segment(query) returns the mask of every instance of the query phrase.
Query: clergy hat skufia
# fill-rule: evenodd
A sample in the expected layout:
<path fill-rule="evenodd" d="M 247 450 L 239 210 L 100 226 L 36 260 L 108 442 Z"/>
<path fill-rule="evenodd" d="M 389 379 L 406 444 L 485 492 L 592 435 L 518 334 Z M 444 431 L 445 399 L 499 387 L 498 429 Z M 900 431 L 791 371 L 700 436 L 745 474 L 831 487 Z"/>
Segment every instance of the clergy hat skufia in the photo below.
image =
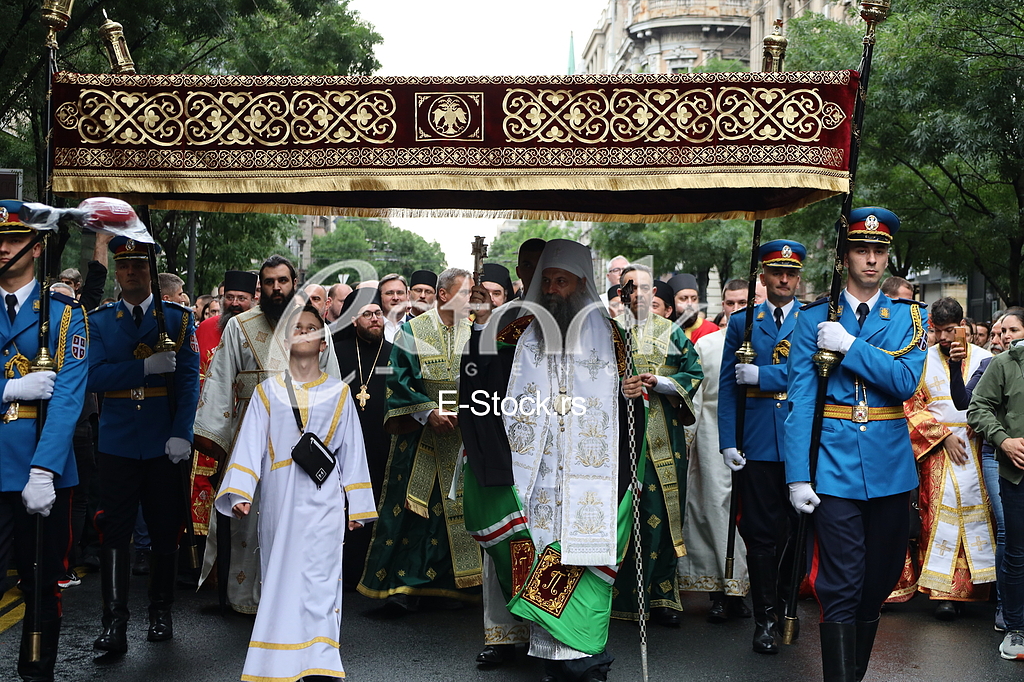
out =
<path fill-rule="evenodd" d="M 686 289 L 698 291 L 698 286 L 696 278 L 694 275 L 687 273 L 681 273 L 683 274 L 678 274 L 671 278 L 668 283 L 672 288 L 674 293 L 677 293 L 682 290 Z"/>
<path fill-rule="evenodd" d="M 224 281 L 224 291 L 236 291 L 248 293 L 254 296 L 258 285 L 258 275 L 250 272 L 233 270 L 229 270 L 225 272 Z"/>
<path fill-rule="evenodd" d="M 410 288 L 419 285 L 426 285 L 432 287 L 436 292 L 438 275 L 433 272 L 428 270 L 418 270 L 413 272 L 410 278 L 409 283 Z"/>

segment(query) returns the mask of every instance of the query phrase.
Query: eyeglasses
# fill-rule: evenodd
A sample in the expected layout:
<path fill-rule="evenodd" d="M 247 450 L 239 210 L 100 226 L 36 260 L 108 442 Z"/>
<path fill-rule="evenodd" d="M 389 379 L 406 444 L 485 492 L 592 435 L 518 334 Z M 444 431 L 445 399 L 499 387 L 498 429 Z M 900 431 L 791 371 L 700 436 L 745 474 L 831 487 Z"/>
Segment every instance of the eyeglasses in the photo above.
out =
<path fill-rule="evenodd" d="M 365 320 L 370 320 L 376 318 L 384 318 L 384 313 L 379 310 L 377 311 L 365 311 L 359 315 Z"/>
<path fill-rule="evenodd" d="M 608 273 L 611 274 L 616 274 L 621 273 L 624 268 L 620 267 L 615 267 L 617 268 L 613 268 L 609 269 Z"/>

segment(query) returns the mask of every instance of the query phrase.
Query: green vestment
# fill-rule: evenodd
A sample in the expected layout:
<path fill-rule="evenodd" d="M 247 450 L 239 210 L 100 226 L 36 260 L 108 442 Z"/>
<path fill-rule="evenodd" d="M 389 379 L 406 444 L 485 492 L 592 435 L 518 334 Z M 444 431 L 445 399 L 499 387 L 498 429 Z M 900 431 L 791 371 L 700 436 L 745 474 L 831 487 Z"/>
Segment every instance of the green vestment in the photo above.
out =
<path fill-rule="evenodd" d="M 482 566 L 479 546 L 467 532 L 463 521 L 462 488 L 459 484 L 455 501 L 447 497 L 458 463 L 462 444 L 460 430 L 438 435 L 425 425 L 413 431 L 392 437 L 390 454 L 366 566 L 357 590 L 370 597 L 383 598 L 400 593 L 419 596 L 444 596 L 470 601 L 479 599 L 477 587 L 482 583 Z M 462 350 L 470 335 L 471 323 L 467 320 L 445 327 L 434 309 L 405 323 L 395 340 L 389 364 L 393 372 L 387 379 L 387 411 L 384 421 L 437 408 L 444 399 L 446 410 L 457 411 L 456 379 Z"/>
<path fill-rule="evenodd" d="M 643 463 L 643 492 L 640 498 L 640 521 L 647 609 L 665 607 L 681 611 L 677 573 L 677 560 L 686 553 L 682 531 L 682 511 L 685 507 L 686 472 L 687 468 L 685 433 L 677 417 L 679 408 L 692 414 L 692 397 L 703 378 L 698 355 L 682 329 L 665 318 L 651 313 L 642 327 L 635 328 L 632 333 L 634 374 L 650 373 L 664 378 L 674 391 L 668 394 L 648 388 L 649 404 L 646 428 L 646 456 Z M 612 617 L 637 620 L 636 575 L 636 558 L 631 544 L 614 583 Z M 618 317 L 615 321 L 624 327 L 624 317 Z"/>

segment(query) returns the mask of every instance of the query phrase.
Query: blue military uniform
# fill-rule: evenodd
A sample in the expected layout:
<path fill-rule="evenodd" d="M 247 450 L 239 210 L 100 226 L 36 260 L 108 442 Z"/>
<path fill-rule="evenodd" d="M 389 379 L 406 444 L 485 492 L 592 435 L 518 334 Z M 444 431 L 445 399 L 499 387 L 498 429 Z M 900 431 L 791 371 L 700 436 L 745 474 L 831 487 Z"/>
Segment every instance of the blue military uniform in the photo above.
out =
<path fill-rule="evenodd" d="M 42 577 L 42 615 L 39 631 L 43 632 L 41 661 L 32 663 L 28 655 L 27 633 L 36 629 L 33 608 L 26 608 L 18 670 L 25 680 L 52 679 L 60 630 L 61 604 L 57 581 L 67 573 L 67 551 L 70 541 L 70 490 L 79 481 L 72 443 L 75 426 L 85 398 L 88 338 L 86 316 L 78 302 L 60 294 L 50 294 L 49 352 L 56 366 L 52 395 L 46 402 L 46 420 L 40 434 L 37 420 L 41 401 L 5 401 L 0 404 L 0 514 L 0 567 L 7 567 L 13 557 L 24 595 L 32 594 L 34 587 L 35 524 L 39 516 L 27 512 L 21 496 L 33 467 L 52 472 L 56 500 L 43 520 Z M 6 392 L 9 383 L 28 374 L 39 349 L 40 286 L 33 281 L 24 301 L 14 305 L 13 299 L 8 308 L 16 313 L 12 322 L 7 311 L 0 311 L 0 350 L 3 363 L 0 397 Z M 18 220 L 19 201 L 0 201 L 0 240 L 13 235 L 32 237 L 36 232 Z M 3 290 L 5 298 L 16 293 Z"/>
<path fill-rule="evenodd" d="M 795 529 L 795 513 L 789 505 L 783 460 L 785 423 L 789 410 L 787 395 L 787 373 L 792 333 L 796 325 L 799 303 L 794 299 L 779 308 L 767 300 L 754 308 L 751 344 L 756 354 L 754 363 L 758 368 L 757 385 L 738 384 L 736 374 L 736 352 L 744 341 L 747 311 L 741 310 L 731 315 L 726 334 L 720 373 L 718 404 L 719 449 L 740 448 L 747 463 L 733 478 L 739 505 L 737 529 L 744 541 L 754 609 L 755 627 L 753 646 L 755 653 L 777 654 L 776 632 L 778 595 L 788 584 L 786 566 L 795 559 L 793 546 L 787 542 Z M 761 245 L 758 256 L 764 268 L 787 268 L 797 275 L 807 254 L 803 244 L 788 240 L 775 240 Z M 743 391 L 744 427 L 742 447 L 736 441 L 736 417 Z M 775 310 L 780 310 L 781 327 L 776 324 Z"/>
<path fill-rule="evenodd" d="M 131 312 L 123 301 L 105 304 L 90 313 L 93 338 L 93 351 L 90 355 L 89 390 L 102 394 L 103 404 L 99 425 L 99 452 L 142 461 L 165 456 L 164 445 L 169 436 L 192 441 L 193 425 L 199 392 L 198 345 L 195 341 L 195 326 L 189 309 L 172 302 L 163 302 L 167 333 L 175 342 L 177 357 L 174 382 L 176 408 L 173 415 L 167 397 L 167 382 L 162 374 L 144 375 L 144 359 L 152 354 L 158 338 L 157 324 L 154 307 L 150 305 L 140 326 L 136 328 Z"/>
<path fill-rule="evenodd" d="M 123 654 L 127 648 L 128 548 L 140 503 L 152 543 L 149 641 L 169 640 L 172 636 L 170 611 L 174 593 L 178 544 L 185 520 L 186 498 L 180 466 L 168 457 L 171 438 L 190 445 L 199 392 L 199 356 L 191 310 L 173 303 L 163 302 L 166 333 L 174 343 L 175 363 L 172 383 L 161 373 L 146 373 L 146 361 L 158 351 L 158 331 L 153 294 L 137 307 L 122 301 L 102 306 L 91 313 L 92 339 L 88 390 L 97 392 L 102 399 L 97 462 L 101 485 L 97 525 L 101 533 L 101 570 L 103 581 L 103 633 L 93 645 L 99 650 Z M 147 246 L 124 238 L 115 238 L 110 246 L 119 269 L 122 261 L 148 261 Z"/>
<path fill-rule="evenodd" d="M 820 501 L 811 518 L 814 529 L 809 580 L 822 609 L 821 638 L 823 668 L 827 679 L 863 679 L 878 625 L 880 608 L 901 576 L 909 534 L 909 491 L 917 485 L 916 468 L 902 403 L 913 395 L 923 371 L 927 345 L 920 304 L 914 301 L 892 300 L 877 291 L 870 305 L 843 291 L 838 322 L 851 337 L 843 357 L 829 375 L 816 471 L 812 473 L 809 455 L 812 422 L 819 379 L 811 358 L 819 347 L 819 324 L 827 320 L 828 307 L 823 300 L 802 308 L 793 336 L 788 389 L 791 411 L 786 423 L 785 472 L 797 498 L 801 482 L 813 482 Z M 888 246 L 900 220 L 888 210 L 874 207 L 852 211 L 849 235 L 849 248 Z M 862 322 L 856 310 L 863 305 L 866 310 Z"/>

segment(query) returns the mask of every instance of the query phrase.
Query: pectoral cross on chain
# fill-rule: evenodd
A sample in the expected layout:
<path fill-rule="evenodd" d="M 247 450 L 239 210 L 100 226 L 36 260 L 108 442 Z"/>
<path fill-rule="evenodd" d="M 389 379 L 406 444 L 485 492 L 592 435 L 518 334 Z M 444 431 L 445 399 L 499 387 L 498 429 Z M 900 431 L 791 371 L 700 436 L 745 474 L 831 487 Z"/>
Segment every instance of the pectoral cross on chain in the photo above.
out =
<path fill-rule="evenodd" d="M 366 385 L 360 386 L 360 391 L 355 396 L 358 402 L 361 409 L 365 409 L 366 403 L 370 399 L 370 395 L 366 389 Z"/>

